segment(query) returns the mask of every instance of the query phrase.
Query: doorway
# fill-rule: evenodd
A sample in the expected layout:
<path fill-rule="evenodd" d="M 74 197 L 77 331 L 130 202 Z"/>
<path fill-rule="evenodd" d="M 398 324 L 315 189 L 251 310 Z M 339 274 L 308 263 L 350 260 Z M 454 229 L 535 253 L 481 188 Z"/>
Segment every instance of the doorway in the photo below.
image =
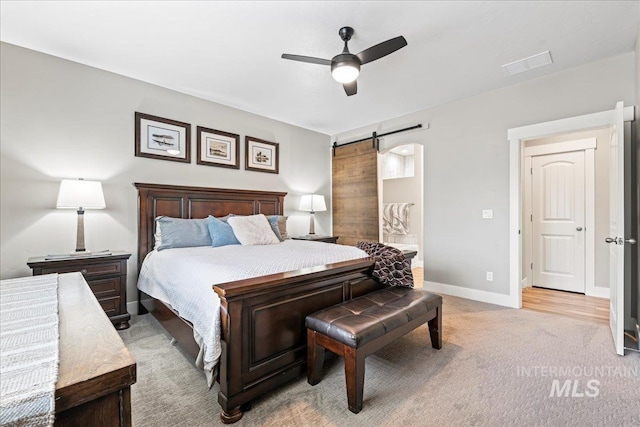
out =
<path fill-rule="evenodd" d="M 634 144 L 624 136 L 629 134 L 630 124 L 635 118 L 634 107 L 624 107 L 624 102 L 618 102 L 613 110 L 515 128 L 507 130 L 510 144 L 510 268 L 509 299 L 512 307 L 522 308 L 522 281 L 523 273 L 522 256 L 523 252 L 522 223 L 522 199 L 524 176 L 524 160 L 522 156 L 525 141 L 530 139 L 589 129 L 609 127 L 614 130 L 611 134 L 609 147 L 611 151 L 610 156 L 616 168 L 609 168 L 609 180 L 611 185 L 609 202 L 610 218 L 609 236 L 605 239 L 611 255 L 609 264 L 610 272 L 609 288 L 610 298 L 609 322 L 616 354 L 624 355 L 624 325 L 636 319 L 629 318 L 631 311 L 627 309 L 625 296 L 633 280 L 633 272 L 629 258 L 635 249 L 636 236 L 627 238 L 625 231 L 625 224 L 633 215 L 631 206 L 635 200 L 631 184 L 635 175 L 634 163 L 628 158 Z M 625 250 L 625 246 L 631 246 L 630 250 Z"/>
<path fill-rule="evenodd" d="M 609 298 L 609 256 L 606 246 L 597 244 L 608 236 L 609 218 L 608 204 L 609 196 L 609 184 L 608 179 L 610 126 L 599 129 L 567 133 L 547 137 L 525 140 L 523 150 L 523 159 L 522 218 L 523 231 L 522 288 L 533 286 L 576 292 L 603 298 Z"/>
<path fill-rule="evenodd" d="M 417 253 L 412 259 L 412 268 L 423 268 L 423 147 L 419 144 L 412 144 L 399 143 L 381 152 L 381 178 L 380 189 L 381 193 L 380 242 L 404 251 L 416 251 Z"/>
<path fill-rule="evenodd" d="M 532 286 L 581 293 L 585 293 L 585 158 L 584 150 L 575 152 L 541 155 L 532 158 L 531 179 L 532 213 L 530 217 L 532 224 Z"/>
<path fill-rule="evenodd" d="M 525 284 L 527 265 L 523 261 L 526 248 L 523 244 L 525 239 L 524 235 L 527 222 L 523 216 L 524 182 L 527 175 L 523 173 L 525 169 L 525 160 L 522 155 L 525 148 L 525 142 L 533 139 L 578 132 L 586 130 L 610 128 L 613 124 L 617 126 L 618 108 L 616 109 L 558 120 L 514 128 L 508 130 L 508 137 L 510 149 L 510 226 L 509 239 L 510 253 L 509 306 L 516 308 L 522 308 L 522 288 Z M 624 122 L 630 122 L 634 120 L 635 113 L 633 107 L 621 107 L 620 113 Z"/>

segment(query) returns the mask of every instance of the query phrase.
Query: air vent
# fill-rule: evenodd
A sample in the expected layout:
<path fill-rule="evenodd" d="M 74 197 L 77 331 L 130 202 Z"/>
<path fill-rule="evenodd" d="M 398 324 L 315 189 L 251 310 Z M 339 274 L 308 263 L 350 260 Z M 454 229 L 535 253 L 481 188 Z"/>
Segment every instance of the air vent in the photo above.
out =
<path fill-rule="evenodd" d="M 517 74 L 547 65 L 552 64 L 552 59 L 549 50 L 511 63 L 509 63 L 501 66 L 506 71 L 511 75 Z"/>

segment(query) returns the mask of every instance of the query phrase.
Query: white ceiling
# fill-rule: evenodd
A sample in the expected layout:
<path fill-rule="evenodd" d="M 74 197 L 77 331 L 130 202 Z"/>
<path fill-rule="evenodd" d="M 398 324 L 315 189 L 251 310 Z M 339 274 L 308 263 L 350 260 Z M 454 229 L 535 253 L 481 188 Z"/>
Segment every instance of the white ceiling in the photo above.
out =
<path fill-rule="evenodd" d="M 67 1 L 4 1 L 0 2 L 0 40 L 134 78 L 202 98 L 331 135 L 509 85 L 633 50 L 640 21 L 640 1 L 522 1 L 506 2 L 464 1 L 288 2 L 257 2 Z M 386 57 L 363 66 L 358 81 L 358 94 L 347 98 L 340 84 L 332 79 L 329 67 L 280 59 L 282 52 L 330 59 L 343 49 L 337 30 L 346 24 L 356 30 L 349 49 L 354 53 L 401 34 L 407 39 L 408 46 Z M 507 75 L 501 65 L 550 49 L 554 64 L 514 76 Z"/>

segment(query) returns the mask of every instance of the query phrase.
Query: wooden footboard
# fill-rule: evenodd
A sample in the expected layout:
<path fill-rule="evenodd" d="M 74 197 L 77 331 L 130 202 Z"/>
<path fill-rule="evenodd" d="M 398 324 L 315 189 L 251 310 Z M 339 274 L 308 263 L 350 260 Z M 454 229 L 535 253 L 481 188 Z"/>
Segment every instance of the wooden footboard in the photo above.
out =
<path fill-rule="evenodd" d="M 306 332 L 303 319 L 310 313 L 384 287 L 370 276 L 374 263 L 368 259 L 361 259 L 222 284 L 213 287 L 221 300 L 222 346 L 218 380 L 220 384 L 219 401 L 222 408 L 221 419 L 227 423 L 236 421 L 242 417 L 241 407 L 256 397 L 298 376 L 306 365 Z M 139 271 L 145 257 L 154 247 L 155 218 L 162 215 L 181 218 L 204 218 L 208 215 L 223 216 L 228 214 L 249 215 L 260 213 L 267 215 L 283 215 L 285 193 L 277 192 L 191 187 L 135 183 L 139 195 L 138 224 L 138 263 Z M 190 324 L 161 302 L 139 291 L 139 314 L 151 312 L 187 352 L 195 356 L 198 351 Z"/>
<path fill-rule="evenodd" d="M 236 422 L 242 415 L 241 406 L 277 386 L 298 377 L 306 365 L 306 332 L 304 321 L 308 314 L 383 287 L 380 283 L 371 278 L 372 260 L 362 259 L 223 284 L 213 286 L 221 300 L 222 352 L 220 363 L 220 390 L 218 400 L 222 408 L 221 418 L 225 423 Z"/>

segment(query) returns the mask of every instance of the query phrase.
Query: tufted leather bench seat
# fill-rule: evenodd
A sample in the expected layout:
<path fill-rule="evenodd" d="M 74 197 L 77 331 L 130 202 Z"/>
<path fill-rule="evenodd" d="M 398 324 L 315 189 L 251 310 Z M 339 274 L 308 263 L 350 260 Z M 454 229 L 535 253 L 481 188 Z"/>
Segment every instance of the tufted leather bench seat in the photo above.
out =
<path fill-rule="evenodd" d="M 307 363 L 309 384 L 314 385 L 320 382 L 320 377 L 324 360 L 324 351 L 327 349 L 345 358 L 345 372 L 349 409 L 356 414 L 362 409 L 364 380 L 365 357 L 390 343 L 428 321 L 432 348 L 441 349 L 442 305 L 442 297 L 423 290 L 398 287 L 389 287 L 322 310 L 306 317 L 308 354 Z"/>

